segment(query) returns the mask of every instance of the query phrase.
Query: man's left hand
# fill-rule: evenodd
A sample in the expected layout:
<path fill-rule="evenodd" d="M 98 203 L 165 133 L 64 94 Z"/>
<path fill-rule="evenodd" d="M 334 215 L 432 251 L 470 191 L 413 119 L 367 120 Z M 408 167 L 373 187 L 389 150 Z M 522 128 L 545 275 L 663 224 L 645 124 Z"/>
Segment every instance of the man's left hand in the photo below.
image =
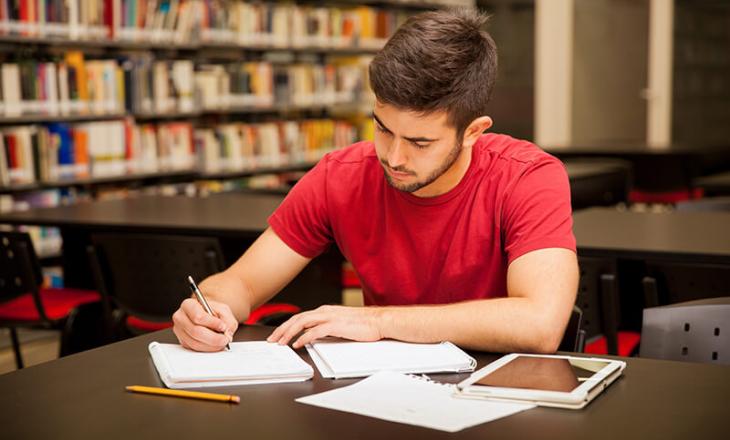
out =
<path fill-rule="evenodd" d="M 266 339 L 270 342 L 276 342 L 283 345 L 289 343 L 297 334 L 302 333 L 300 337 L 292 344 L 293 348 L 299 348 L 317 339 L 332 336 L 358 341 L 376 341 L 383 338 L 380 328 L 380 315 L 378 307 L 354 307 L 325 305 L 313 310 L 300 313 L 292 317 L 283 324 L 275 329 L 273 333 Z"/>

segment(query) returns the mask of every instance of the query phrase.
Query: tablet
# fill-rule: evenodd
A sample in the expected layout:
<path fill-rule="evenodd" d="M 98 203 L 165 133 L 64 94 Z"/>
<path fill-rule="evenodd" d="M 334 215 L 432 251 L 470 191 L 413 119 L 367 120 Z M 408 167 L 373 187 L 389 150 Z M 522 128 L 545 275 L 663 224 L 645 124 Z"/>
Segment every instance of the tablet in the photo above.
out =
<path fill-rule="evenodd" d="M 468 378 L 457 385 L 456 397 L 489 399 L 528 402 L 543 406 L 577 409 L 584 407 L 621 375 L 626 365 L 623 361 L 607 359 L 556 355 L 508 354 L 475 372 Z"/>

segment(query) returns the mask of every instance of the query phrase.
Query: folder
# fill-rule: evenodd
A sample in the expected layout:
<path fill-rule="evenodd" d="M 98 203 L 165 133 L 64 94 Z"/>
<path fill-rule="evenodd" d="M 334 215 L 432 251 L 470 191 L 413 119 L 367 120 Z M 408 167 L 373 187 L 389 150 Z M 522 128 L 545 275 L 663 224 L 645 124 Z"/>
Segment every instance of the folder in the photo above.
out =
<path fill-rule="evenodd" d="M 166 386 L 173 389 L 188 388 L 213 387 L 305 381 L 313 376 L 313 368 L 301 359 L 290 347 L 264 341 L 230 343 L 231 350 L 211 353 L 196 352 L 175 344 L 150 343 L 148 349 L 160 377 Z"/>
<path fill-rule="evenodd" d="M 307 351 L 324 378 L 349 378 L 369 376 L 380 371 L 390 371 L 406 373 L 472 372 L 476 366 L 476 360 L 450 342 L 444 342 L 432 344 L 421 344 L 387 340 L 372 342 L 344 342 L 323 340 L 306 345 Z"/>

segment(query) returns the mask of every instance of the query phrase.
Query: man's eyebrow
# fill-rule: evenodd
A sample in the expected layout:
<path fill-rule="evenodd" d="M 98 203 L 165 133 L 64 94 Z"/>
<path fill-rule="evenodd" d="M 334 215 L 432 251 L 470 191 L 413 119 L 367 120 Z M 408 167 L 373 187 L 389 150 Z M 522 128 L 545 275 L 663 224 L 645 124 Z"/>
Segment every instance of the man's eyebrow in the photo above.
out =
<path fill-rule="evenodd" d="M 408 140 L 406 141 L 415 142 L 433 142 L 438 140 L 439 139 L 434 139 L 422 137 L 404 137 L 402 138 Z M 383 123 L 377 115 L 373 112 L 373 117 L 376 121 L 382 128 L 390 133 L 392 133 L 392 131 L 384 124 Z"/>

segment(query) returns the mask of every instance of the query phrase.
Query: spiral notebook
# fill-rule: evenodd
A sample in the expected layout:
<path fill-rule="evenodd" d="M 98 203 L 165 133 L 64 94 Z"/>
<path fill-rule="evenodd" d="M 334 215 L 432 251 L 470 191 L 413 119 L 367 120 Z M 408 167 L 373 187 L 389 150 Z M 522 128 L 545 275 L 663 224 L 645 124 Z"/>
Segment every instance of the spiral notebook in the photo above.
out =
<path fill-rule="evenodd" d="M 380 371 L 394 371 L 404 373 L 470 372 L 476 367 L 476 360 L 450 342 L 444 342 L 432 344 L 420 344 L 389 340 L 384 340 L 373 342 L 361 342 L 322 340 L 306 346 L 308 353 L 324 378 L 344 378 L 365 377 Z"/>
<path fill-rule="evenodd" d="M 352 385 L 296 399 L 300 403 L 367 416 L 394 422 L 430 428 L 450 432 L 456 432 L 475 425 L 488 422 L 536 407 L 531 404 L 462 399 L 454 397 L 455 385 L 434 382 L 424 377 L 384 371 L 375 374 Z"/>
<path fill-rule="evenodd" d="M 193 388 L 305 381 L 313 376 L 313 368 L 301 359 L 289 346 L 263 341 L 230 343 L 231 350 L 212 353 L 205 353 L 188 350 L 177 344 L 150 343 L 148 349 L 161 379 L 168 388 Z"/>

